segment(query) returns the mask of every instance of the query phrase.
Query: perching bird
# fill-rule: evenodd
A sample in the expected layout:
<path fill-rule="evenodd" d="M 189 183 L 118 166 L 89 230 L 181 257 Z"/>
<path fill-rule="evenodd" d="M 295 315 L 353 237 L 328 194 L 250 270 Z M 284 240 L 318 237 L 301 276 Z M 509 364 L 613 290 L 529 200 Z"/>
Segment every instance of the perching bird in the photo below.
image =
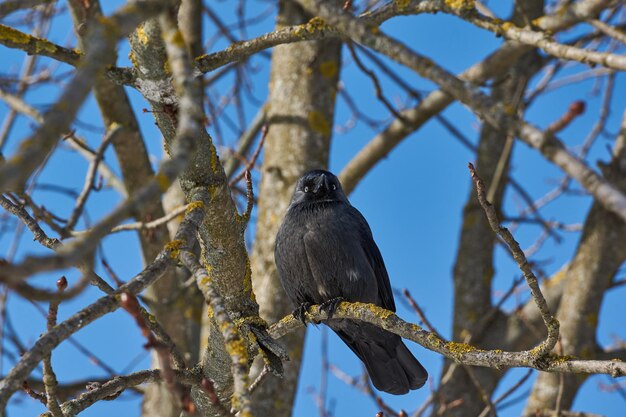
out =
<path fill-rule="evenodd" d="M 374 240 L 368 224 L 360 212 L 349 203 L 336 176 L 325 170 L 314 170 L 303 175 L 298 181 L 285 218 L 277 235 L 275 250 L 275 260 L 281 282 L 290 300 L 297 307 L 293 315 L 303 320 L 306 309 L 312 304 L 319 304 L 326 309 L 331 317 L 340 301 L 372 303 L 391 311 L 396 310 L 389 279 L 381 254 Z M 343 319 L 332 319 L 325 322 L 363 362 L 375 387 L 384 392 L 399 395 L 423 386 L 428 376 L 427 372 L 404 344 L 399 336 L 367 323 Z"/>

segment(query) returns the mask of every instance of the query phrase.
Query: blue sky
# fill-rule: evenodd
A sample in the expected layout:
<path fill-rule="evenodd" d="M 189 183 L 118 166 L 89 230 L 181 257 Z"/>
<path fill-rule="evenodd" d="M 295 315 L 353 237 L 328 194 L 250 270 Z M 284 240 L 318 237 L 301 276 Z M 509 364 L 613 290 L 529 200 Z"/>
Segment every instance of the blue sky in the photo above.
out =
<path fill-rule="evenodd" d="M 452 311 L 452 272 L 460 229 L 462 208 L 471 189 L 467 164 L 474 156 L 437 123 L 432 120 L 404 141 L 363 179 L 350 198 L 369 222 L 382 253 L 394 288 L 408 288 L 435 327 L 446 336 L 450 335 Z M 461 71 L 496 49 L 503 40 L 456 19 L 441 14 L 398 18 L 385 24 L 382 29 L 453 72 Z M 117 310 L 77 333 L 76 338 L 119 373 L 145 369 L 149 364 L 139 330 L 127 314 Z M 527 119 L 543 128 L 561 116 L 573 100 L 585 100 L 588 110 L 559 135 L 569 147 L 579 146 L 597 119 L 601 96 L 590 94 L 595 82 L 591 80 L 546 94 L 528 109 Z M 516 142 L 511 174 L 537 198 L 553 188 L 562 174 L 533 150 Z M 305 356 L 294 415 L 304 417 L 319 415 L 309 389 L 319 387 L 321 330 L 312 326 L 307 333 Z M 108 260 L 123 279 L 128 279 L 142 269 L 137 240 L 130 232 L 105 238 L 103 248 Z M 573 409 L 614 416 L 623 415 L 624 398 L 599 389 L 599 384 L 610 382 L 604 375 L 588 378 Z M 56 153 L 42 173 L 43 182 L 59 184 L 80 191 L 87 163 L 74 153 L 65 149 Z M 364 112 L 385 119 L 386 111 L 375 98 L 373 86 L 344 53 L 341 80 Z M 107 375 L 66 341 L 53 354 L 53 362 L 60 382 L 89 377 L 103 377 Z M 334 134 L 329 168 L 336 173 L 375 135 L 363 122 L 346 132 Z M 9 318 L 26 345 L 32 344 L 45 328 L 45 319 L 33 305 L 13 295 L 9 297 Z M 331 376 L 328 383 L 329 400 L 334 398 L 334 415 L 374 415 L 378 409 L 368 398 Z M 615 337 L 626 338 L 626 332 L 620 320 L 624 288 L 608 292 L 600 317 L 597 340 L 608 346 Z M 565 196 L 543 210 L 544 217 L 569 223 L 582 223 L 590 205 L 588 196 Z M 545 271 L 552 274 L 573 256 L 579 235 L 563 231 L 560 245 L 548 240 L 536 258 L 546 261 Z M 149 106 L 136 91 L 128 91 L 153 161 L 162 158 L 161 137 L 150 114 L 140 110 Z M 115 401 L 100 403 L 84 412 L 84 416 L 102 416 L 117 413 L 127 416 L 139 415 L 139 401 L 130 394 Z M 476 144 L 481 122 L 463 106 L 454 103 L 443 114 Z M 330 332 L 329 361 L 353 376 L 361 373 L 360 361 Z M 500 248 L 496 252 L 494 292 L 506 290 L 519 271 Z M 116 192 L 105 189 L 94 194 L 87 208 L 91 220 L 97 220 L 120 200 Z M 262 100 L 267 96 L 269 60 L 258 56 L 251 59 L 256 69 L 253 80 L 254 96 Z M 33 196 L 52 210 L 68 215 L 74 205 L 70 198 L 38 189 Z M 408 341 L 410 348 L 429 371 L 433 382 L 438 380 L 443 358 Z M 391 406 L 412 411 L 421 405 L 430 393 L 425 388 L 402 397 L 382 396 Z M 32 88 L 25 98 L 42 111 L 58 97 L 57 85 Z M 89 289 L 82 296 L 61 305 L 59 318 L 63 320 L 101 295 L 97 290 Z M 28 397 L 16 396 L 8 408 L 11 415 L 36 415 L 44 409 Z M 31 121 L 20 116 L 4 152 L 9 156 L 22 139 L 34 129 Z M 70 18 L 66 13 L 54 21 L 49 38 L 64 45 L 71 36 Z M 0 47 L 3 74 L 19 72 L 24 53 Z M 617 132 L 626 100 L 625 94 L 615 94 L 606 130 Z M 78 120 L 96 126 L 103 125 L 92 96 L 81 109 Z M 428 93 L 434 84 L 388 61 L 415 88 Z M 541 233 L 536 226 L 525 226 L 515 232 L 523 248 L 529 247 Z M 593 148 L 590 161 L 607 160 L 611 140 L 601 137 Z M 20 238 L 18 256 L 46 252 L 31 241 L 28 232 Z M 234 22 L 235 1 L 219 1 L 217 9 L 226 22 Z M 76 125 L 76 132 L 96 147 L 103 132 Z M 72 281 L 78 279 L 75 270 L 37 276 L 32 282 L 47 285 L 63 273 Z M 522 202 L 519 197 L 508 191 L 504 210 L 514 215 Z M 253 1 L 245 3 L 247 16 L 255 16 L 267 7 L 267 2 Z M 340 99 L 334 123 L 344 125 L 351 113 Z M 272 18 L 248 29 L 250 37 L 272 30 Z M 0 235 L 0 256 L 5 256 L 13 242 L 11 234 Z M 383 89 L 391 99 L 402 97 L 398 88 L 383 78 Z M 506 389 L 526 371 L 511 371 L 500 385 Z M 398 302 L 400 317 L 417 322 L 415 314 Z M 119 45 L 119 65 L 128 65 L 126 42 Z M 500 412 L 502 416 L 518 416 L 524 402 Z M 252 102 L 246 103 L 246 118 L 251 119 L 259 108 Z M 123 2 L 117 0 L 103 2 L 106 14 Z M 619 75 L 615 92 L 625 91 L 626 77 Z M 235 140 L 238 134 L 223 128 L 228 144 Z M 226 76 L 219 87 L 226 92 L 233 80 Z M 107 152 L 106 161 L 117 169 L 114 153 Z M 509 1 L 496 9 L 506 17 Z M 4 358 L 3 374 L 15 363 Z M 579 72 L 580 66 L 572 65 L 563 74 Z M 6 115 L 7 107 L 0 102 L 0 119 Z M 210 51 L 228 46 L 221 39 Z M 528 381 L 518 393 L 526 392 L 532 385 Z M 56 73 L 63 73 L 70 68 L 61 64 Z"/>

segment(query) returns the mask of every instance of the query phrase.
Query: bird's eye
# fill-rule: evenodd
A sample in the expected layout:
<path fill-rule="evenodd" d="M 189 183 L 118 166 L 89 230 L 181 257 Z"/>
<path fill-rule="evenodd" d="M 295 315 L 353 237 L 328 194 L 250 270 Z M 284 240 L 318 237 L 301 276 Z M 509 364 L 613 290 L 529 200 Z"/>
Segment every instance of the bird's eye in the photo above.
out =
<path fill-rule="evenodd" d="M 336 188 L 337 188 L 335 184 L 332 184 L 332 190 L 336 190 Z"/>
<path fill-rule="evenodd" d="M 304 192 L 307 193 L 309 192 L 309 187 L 307 186 L 304 187 Z"/>

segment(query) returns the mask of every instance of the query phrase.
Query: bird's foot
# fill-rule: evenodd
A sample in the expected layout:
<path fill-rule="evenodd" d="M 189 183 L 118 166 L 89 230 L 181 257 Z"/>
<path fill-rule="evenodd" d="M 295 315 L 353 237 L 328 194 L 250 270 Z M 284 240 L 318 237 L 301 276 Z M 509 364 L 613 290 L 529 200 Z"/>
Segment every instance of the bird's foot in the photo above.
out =
<path fill-rule="evenodd" d="M 312 304 L 308 302 L 304 302 L 292 312 L 293 317 L 299 320 L 306 326 L 307 322 L 306 321 L 306 314 L 308 310 Z"/>
<path fill-rule="evenodd" d="M 333 316 L 338 307 L 339 303 L 346 301 L 343 297 L 338 297 L 331 299 L 321 304 L 320 305 L 320 310 L 326 312 L 328 316 L 328 319 L 332 319 Z"/>

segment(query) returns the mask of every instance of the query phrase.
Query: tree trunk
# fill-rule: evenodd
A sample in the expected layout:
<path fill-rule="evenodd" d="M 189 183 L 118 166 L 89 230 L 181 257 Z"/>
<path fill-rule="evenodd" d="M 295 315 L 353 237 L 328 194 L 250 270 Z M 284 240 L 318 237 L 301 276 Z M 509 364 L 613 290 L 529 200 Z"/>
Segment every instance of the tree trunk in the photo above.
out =
<path fill-rule="evenodd" d="M 585 222 L 582 237 L 573 260 L 566 273 L 565 288 L 557 317 L 560 322 L 560 348 L 557 344 L 557 353 L 574 356 L 584 359 L 594 359 L 597 352 L 596 332 L 603 298 L 620 266 L 626 261 L 626 246 L 623 241 L 626 234 L 626 225 L 622 219 L 607 210 L 598 202 L 594 202 Z M 583 374 L 563 374 L 541 373 L 534 385 L 523 415 L 534 416 L 536 410 L 570 409 L 580 387 L 588 376 Z M 626 115 L 625 113 L 621 135 L 617 138 L 612 162 L 603 170 L 606 177 L 620 185 L 621 190 L 626 190 Z"/>
<path fill-rule="evenodd" d="M 497 317 L 487 329 L 479 329 L 483 326 L 481 319 L 489 315 L 493 308 L 491 300 L 492 280 L 494 273 L 493 260 L 496 238 L 477 199 L 475 191 L 471 189 L 463 214 L 463 223 L 454 271 L 454 300 L 453 339 L 462 342 L 471 339 L 472 344 L 487 349 L 501 349 L 501 336 L 505 330 L 501 317 Z M 475 375 L 474 381 L 465 369 L 446 359 L 437 402 L 433 410 L 433 415 L 457 416 L 478 416 L 486 405 L 480 392 L 491 395 L 503 373 L 493 369 L 472 368 L 468 371 Z M 509 172 L 508 167 L 513 139 L 487 124 L 483 124 L 480 136 L 476 160 L 478 171 L 489 189 L 488 198 L 499 212 Z M 523 111 L 520 105 L 529 79 L 541 68 L 536 51 L 530 51 L 522 56 L 510 71 L 495 79 L 492 94 L 494 99 L 509 104 L 517 111 Z M 519 22 L 535 18 L 543 13 L 543 1 L 517 1 L 513 20 Z M 448 405 L 459 400 L 460 404 L 448 409 Z"/>
<path fill-rule="evenodd" d="M 278 278 L 274 261 L 274 251 L 275 237 L 290 200 L 296 179 L 309 169 L 327 167 L 332 128 L 340 62 L 341 43 L 337 40 L 324 40 L 277 46 L 273 51 L 267 121 L 269 130 L 265 145 L 258 208 L 258 220 L 252 258 L 253 284 L 262 317 L 270 323 L 275 322 L 291 312 L 294 308 L 286 297 Z M 304 339 L 304 329 L 280 339 L 289 352 L 290 360 L 285 366 L 285 374 L 282 380 L 272 375 L 258 388 L 254 395 L 253 400 L 260 416 L 286 417 L 290 415 L 297 386 Z M 305 23 L 311 18 L 292 2 L 282 1 L 277 19 L 277 27 Z M 263 365 L 259 360 L 252 374 L 258 374 Z"/>

